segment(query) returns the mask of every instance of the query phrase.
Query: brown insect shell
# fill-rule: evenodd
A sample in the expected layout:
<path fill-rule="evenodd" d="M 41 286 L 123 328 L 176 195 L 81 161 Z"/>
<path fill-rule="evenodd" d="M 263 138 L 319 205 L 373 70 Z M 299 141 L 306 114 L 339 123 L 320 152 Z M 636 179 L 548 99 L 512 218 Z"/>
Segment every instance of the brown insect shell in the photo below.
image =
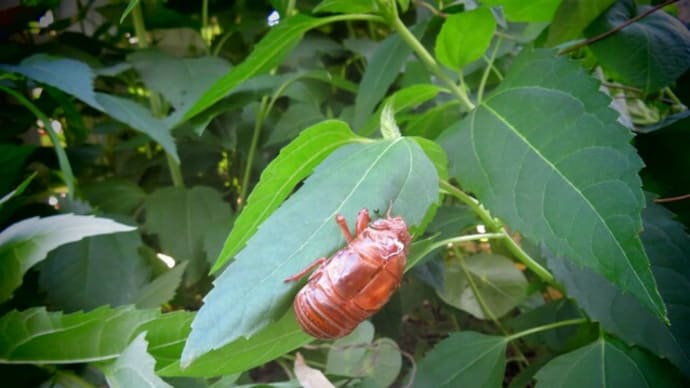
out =
<path fill-rule="evenodd" d="M 294 308 L 298 322 L 307 333 L 317 338 L 326 339 L 338 338 L 347 335 L 361 322 L 369 317 L 385 305 L 400 284 L 404 271 L 410 238 L 407 227 L 401 217 L 377 219 L 346 246 L 337 252 L 311 275 L 308 282 L 300 291 L 294 300 Z"/>

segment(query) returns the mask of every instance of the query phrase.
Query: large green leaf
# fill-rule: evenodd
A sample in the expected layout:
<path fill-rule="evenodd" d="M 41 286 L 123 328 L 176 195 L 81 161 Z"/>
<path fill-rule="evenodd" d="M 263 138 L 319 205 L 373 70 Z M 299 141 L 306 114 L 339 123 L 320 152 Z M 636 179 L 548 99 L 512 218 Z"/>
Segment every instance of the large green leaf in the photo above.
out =
<path fill-rule="evenodd" d="M 23 276 L 32 266 L 45 259 L 48 252 L 63 244 L 80 240 L 85 237 L 133 230 L 133 227 L 117 223 L 109 219 L 66 214 L 40 218 L 36 217 L 20 221 L 3 230 L 0 234 L 0 284 L 0 301 L 8 300 L 15 288 L 21 285 Z"/>
<path fill-rule="evenodd" d="M 617 114 L 608 107 L 609 99 L 599 92 L 597 82 L 585 74 L 578 66 L 567 59 L 555 56 L 552 50 L 526 49 L 515 61 L 502 84 L 458 125 L 444 132 L 439 140 L 449 156 L 451 175 L 457 178 L 463 187 L 474 193 L 489 209 L 509 225 L 533 240 L 543 242 L 554 252 L 601 273 L 623 290 L 631 293 L 661 318 L 667 315 L 657 288 L 638 234 L 642 228 L 640 214 L 644 203 L 638 171 L 643 164 L 630 144 L 631 134 L 616 121 Z"/>
<path fill-rule="evenodd" d="M 313 339 L 303 332 L 296 321 L 293 310 L 291 308 L 286 315 L 276 322 L 264 328 L 249 339 L 240 338 L 220 348 L 207 353 L 197 359 L 184 369 L 180 369 L 179 356 L 185 339 L 189 331 L 189 325 L 179 326 L 177 320 L 171 320 L 170 324 L 181 329 L 180 334 L 176 334 L 166 341 L 164 337 L 158 338 L 158 343 L 167 343 L 171 345 L 166 352 L 168 363 L 156 372 L 162 376 L 181 376 L 212 377 L 242 372 L 261 365 L 302 346 Z M 158 359 L 162 358 L 157 349 L 150 352 Z M 151 333 L 147 336 L 151 339 Z"/>
<path fill-rule="evenodd" d="M 133 303 L 139 308 L 154 308 L 159 307 L 173 298 L 177 289 L 181 283 L 183 275 L 187 266 L 188 262 L 183 262 L 178 264 L 173 268 L 163 273 L 144 286 L 137 290 Z"/>
<path fill-rule="evenodd" d="M 146 197 L 146 192 L 134 182 L 128 180 L 115 178 L 83 185 L 80 188 L 83 195 L 90 205 L 105 213 L 122 214 L 130 214 L 143 202 Z"/>
<path fill-rule="evenodd" d="M 599 60 L 602 66 L 614 76 L 627 84 L 641 88 L 646 93 L 652 93 L 672 83 L 690 67 L 690 32 L 682 22 L 662 10 L 658 10 L 606 38 L 593 43 L 589 46 Z M 609 10 L 594 21 L 585 31 L 587 37 L 592 37 L 611 30 L 650 8 L 649 6 L 637 6 L 633 0 L 624 0 L 616 3 Z"/>
<path fill-rule="evenodd" d="M 442 300 L 455 307 L 467 312 L 480 319 L 500 318 L 514 308 L 526 298 L 528 283 L 523 273 L 517 269 L 513 261 L 503 256 L 492 254 L 478 254 L 447 264 L 444 273 L 443 288 L 437 291 Z M 481 298 L 489 316 L 486 315 L 479 298 Z M 476 292 L 472 287 L 472 283 L 476 288 Z"/>
<path fill-rule="evenodd" d="M 238 217 L 212 270 L 217 271 L 237 254 L 258 227 L 283 201 L 292 192 L 296 185 L 311 173 L 315 167 L 325 159 L 332 151 L 345 144 L 358 141 L 356 137 L 344 122 L 328 120 L 306 129 L 294 140 L 281 150 L 280 154 L 264 169 L 258 182 L 249 196 L 246 205 Z"/>
<path fill-rule="evenodd" d="M 178 159 L 176 147 L 168 126 L 164 121 L 153 116 L 149 110 L 131 100 L 104 93 L 95 92 L 93 84 L 95 76 L 94 71 L 85 63 L 71 59 L 55 58 L 42 54 L 37 54 L 24 60 L 18 66 L 0 65 L 1 69 L 21 74 L 36 81 L 52 86 L 79 99 L 93 108 L 103 112 L 141 132 L 146 134 L 156 141 L 174 158 Z"/>
<path fill-rule="evenodd" d="M 232 217 L 229 205 L 223 201 L 220 193 L 210 187 L 197 186 L 192 188 L 166 187 L 159 189 L 151 194 L 145 201 L 146 217 L 145 230 L 157 234 L 162 251 L 179 261 L 185 261 L 189 262 L 186 281 L 190 284 L 199 279 L 207 270 L 207 264 L 205 248 L 205 237 L 212 229 L 220 227 L 224 229 L 227 219 Z"/>
<path fill-rule="evenodd" d="M 416 377 L 414 381 L 414 387 L 450 387 L 471 386 L 492 388 L 501 387 L 504 376 L 505 364 L 505 354 L 507 341 L 502 337 L 490 336 L 475 332 L 466 331 L 452 334 L 447 338 L 436 345 L 419 363 Z"/>
<path fill-rule="evenodd" d="M 215 287 L 205 298 L 205 303 L 197 315 L 182 357 L 183 365 L 242 336 L 248 337 L 283 315 L 298 284 L 283 283 L 285 279 L 301 270 L 316 258 L 326 256 L 343 245 L 344 239 L 333 217 L 342 213 L 350 222 L 362 208 L 387 209 L 391 206 L 393 214 L 402 216 L 412 228 L 422 222 L 433 204 L 438 198 L 438 180 L 436 169 L 416 143 L 409 139 L 398 139 L 346 145 L 333 152 L 289 199 L 265 221 L 232 263 L 214 283 Z"/>
<path fill-rule="evenodd" d="M 616 0 L 562 0 L 556 11 L 552 22 L 549 27 L 546 45 L 551 46 L 570 40 L 578 38 L 583 32 L 586 27 L 604 11 L 613 4 Z"/>
<path fill-rule="evenodd" d="M 86 313 L 82 312 L 67 314 L 60 312 L 47 312 L 44 307 L 34 308 L 24 311 L 11 311 L 0 318 L 0 362 L 9 363 L 32 363 L 43 364 L 87 362 L 114 359 L 120 354 L 142 329 L 143 325 L 156 319 L 161 314 L 155 310 L 135 310 L 130 307 L 123 307 L 114 309 L 104 306 Z"/>
<path fill-rule="evenodd" d="M 129 55 L 127 59 L 134 67 L 141 77 L 144 83 L 148 88 L 158 92 L 171 104 L 175 111 L 170 120 L 176 121 L 185 114 L 203 93 L 230 69 L 230 65 L 222 58 L 209 56 L 193 58 L 176 58 L 157 50 L 142 50 Z"/>
<path fill-rule="evenodd" d="M 673 371 L 657 359 L 639 350 L 616 343 L 606 338 L 601 339 L 577 350 L 560 356 L 547 363 L 536 375 L 537 387 L 626 387 L 630 388 L 643 387 L 667 387 L 680 386 L 680 382 Z"/>
<path fill-rule="evenodd" d="M 281 21 L 278 25 L 272 28 L 269 32 L 254 48 L 246 59 L 207 89 L 185 115 L 184 120 L 191 118 L 220 100 L 242 82 L 258 74 L 267 72 L 278 65 L 300 41 L 305 32 L 322 24 L 327 23 L 327 19 L 316 19 L 299 14 Z"/>
<path fill-rule="evenodd" d="M 80 310 L 89 310 L 105 304 L 116 306 L 132 304 L 138 291 L 149 279 L 150 271 L 144 259 L 138 254 L 138 250 L 143 244 L 137 231 L 92 237 L 59 247 L 48 254 L 48 258 L 40 265 L 39 286 L 46 292 L 48 300 L 54 308 L 68 312 Z"/>
<path fill-rule="evenodd" d="M 598 274 L 584 268 L 580 268 L 562 259 L 547 255 L 548 264 L 557 279 L 563 283 L 569 295 L 576 299 L 579 304 L 593 320 L 599 321 L 606 330 L 629 342 L 641 345 L 658 355 L 667 358 L 679 368 L 686 376 L 690 376 L 690 302 L 687 297 L 690 292 L 690 237 L 686 234 L 683 226 L 672 219 L 671 214 L 661 206 L 651 203 L 644 211 L 644 231 L 642 236 L 660 292 L 668 308 L 670 326 L 663 323 L 630 295 L 623 293 Z"/>
<path fill-rule="evenodd" d="M 398 34 L 392 34 L 382 42 L 378 46 L 367 66 L 362 78 L 358 92 L 355 98 L 353 127 L 358 133 L 362 129 L 377 105 L 386 94 L 388 89 L 398 76 L 402 67 L 411 54 L 411 49 Z M 428 23 L 420 23 L 409 29 L 418 38 L 422 36 Z"/>
<path fill-rule="evenodd" d="M 100 369 L 103 370 L 108 386 L 112 388 L 127 387 L 153 387 L 157 388 L 172 387 L 154 373 L 155 365 L 155 360 L 147 352 L 147 342 L 145 338 L 145 333 L 140 333 L 122 352 L 116 360 L 107 364 L 100 365 Z"/>
<path fill-rule="evenodd" d="M 496 29 L 496 22 L 492 13 L 488 8 L 477 8 L 475 10 L 449 15 L 444 22 L 436 39 L 435 52 L 439 61 L 451 69 L 459 71 L 466 65 L 482 57 L 492 41 L 493 35 Z"/>

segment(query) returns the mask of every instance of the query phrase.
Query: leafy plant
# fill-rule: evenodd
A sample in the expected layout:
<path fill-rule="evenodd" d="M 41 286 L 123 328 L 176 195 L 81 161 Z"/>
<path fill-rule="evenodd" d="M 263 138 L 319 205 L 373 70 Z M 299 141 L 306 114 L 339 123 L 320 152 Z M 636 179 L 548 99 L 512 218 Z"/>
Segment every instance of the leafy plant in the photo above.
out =
<path fill-rule="evenodd" d="M 371 387 L 396 386 L 680 386 L 690 381 L 689 297 L 689 181 L 678 174 L 690 165 L 682 145 L 687 143 L 690 36 L 674 0 L 651 6 L 642 1 L 498 0 L 466 2 L 372 0 L 304 2 L 172 2 L 131 0 L 108 3 L 36 1 L 0 11 L 3 35 L 0 86 L 3 95 L 0 188 L 0 366 L 7 385 L 212 386 L 297 386 L 311 383 Z M 405 279 L 389 304 L 344 339 L 317 342 L 300 329 L 290 303 L 301 284 L 283 282 L 318 257 L 327 257 L 346 244 L 334 219 L 338 213 L 350 221 L 364 207 L 377 217 L 387 210 L 405 219 L 413 236 Z"/>

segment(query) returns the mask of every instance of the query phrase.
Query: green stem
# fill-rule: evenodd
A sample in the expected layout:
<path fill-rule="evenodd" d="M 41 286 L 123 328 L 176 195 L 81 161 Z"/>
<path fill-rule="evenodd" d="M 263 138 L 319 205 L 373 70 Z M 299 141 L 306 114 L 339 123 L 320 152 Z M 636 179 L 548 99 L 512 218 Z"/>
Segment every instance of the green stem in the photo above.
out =
<path fill-rule="evenodd" d="M 139 48 L 144 49 L 149 47 L 148 35 L 146 29 L 140 3 L 137 3 L 133 9 L 131 14 Z M 184 183 L 180 165 L 171 155 L 166 153 L 166 160 L 170 173 L 172 182 L 175 187 L 184 187 Z M 159 117 L 165 115 L 164 105 L 160 96 L 157 92 L 150 90 L 149 101 L 151 109 L 154 116 Z"/>
<path fill-rule="evenodd" d="M 245 206 L 248 190 L 249 180 L 255 152 L 258 145 L 258 141 L 262 126 L 267 113 L 267 109 L 269 99 L 268 96 L 264 96 L 261 101 L 255 124 L 248 155 L 245 168 L 242 179 L 238 204 L 238 211 Z"/>
<path fill-rule="evenodd" d="M 211 41 L 212 41 L 210 33 L 208 26 L 208 0 L 203 0 L 202 3 L 202 28 L 201 26 L 202 35 L 206 48 L 206 52 L 208 53 L 210 49 Z"/>
<path fill-rule="evenodd" d="M 493 65 L 499 48 L 502 42 L 502 37 L 499 36 L 496 41 L 494 48 L 487 62 L 487 67 L 484 72 L 482 76 L 478 90 L 477 97 L 477 102 L 481 103 L 488 78 L 493 68 Z"/>
<path fill-rule="evenodd" d="M 484 239 L 500 239 L 504 238 L 504 234 L 500 233 L 482 233 L 478 234 L 467 235 L 450 238 L 435 243 L 428 249 L 433 250 L 449 245 L 462 242 L 473 241 Z"/>
<path fill-rule="evenodd" d="M 478 215 L 489 231 L 503 234 L 503 240 L 507 248 L 515 257 L 540 278 L 554 287 L 559 288 L 552 274 L 546 269 L 528 255 L 512 238 L 500 222 L 492 217 L 488 211 L 475 199 L 465 193 L 444 180 L 441 180 L 441 188 L 467 205 L 474 213 Z"/>
<path fill-rule="evenodd" d="M 412 49 L 429 70 L 437 76 L 463 104 L 468 111 L 474 109 L 475 105 L 471 102 L 466 92 L 457 85 L 443 70 L 433 57 L 404 24 L 396 14 L 390 21 L 391 26 Z"/>
<path fill-rule="evenodd" d="M 516 333 L 506 337 L 506 341 L 512 341 L 516 339 L 540 332 L 546 331 L 566 326 L 584 324 L 590 321 L 586 318 L 577 318 L 575 319 L 565 320 L 531 328 L 521 332 Z"/>
<path fill-rule="evenodd" d="M 21 94 L 10 88 L 0 85 L 0 90 L 2 90 L 16 99 L 37 117 L 43 124 L 45 130 L 53 144 L 58 160 L 59 165 L 62 172 L 63 178 L 67 187 L 69 198 L 74 198 L 74 193 L 75 189 L 73 172 L 65 151 L 60 144 L 60 140 L 56 132 L 53 130 L 51 121 L 38 107 Z"/>

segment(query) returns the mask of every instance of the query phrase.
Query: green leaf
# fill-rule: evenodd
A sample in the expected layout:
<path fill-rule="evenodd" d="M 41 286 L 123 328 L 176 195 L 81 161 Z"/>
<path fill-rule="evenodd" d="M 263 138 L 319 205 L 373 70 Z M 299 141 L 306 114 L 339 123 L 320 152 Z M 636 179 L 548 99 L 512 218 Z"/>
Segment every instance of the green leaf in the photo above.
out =
<path fill-rule="evenodd" d="M 661 321 L 633 297 L 623 293 L 598 274 L 584 268 L 580 268 L 562 259 L 547 255 L 548 265 L 557 279 L 563 283 L 569 295 L 574 298 L 593 320 L 598 321 L 608 331 L 629 342 L 641 345 L 658 355 L 667 358 L 679 368 L 686 376 L 690 376 L 690 303 L 687 296 L 690 291 L 690 237 L 686 233 L 683 226 L 674 220 L 671 214 L 660 205 L 649 203 L 643 214 L 644 228 L 642 239 L 649 256 L 660 292 L 668 308 L 670 327 Z"/>
<path fill-rule="evenodd" d="M 437 290 L 438 295 L 448 304 L 467 312 L 479 319 L 491 319 L 492 315 L 497 318 L 501 317 L 514 308 L 526 298 L 528 283 L 523 273 L 517 269 L 514 262 L 507 258 L 493 254 L 479 254 L 462 259 L 462 262 L 454 261 L 447 264 L 444 273 L 443 290 Z M 485 306 L 491 315 L 486 316 L 478 300 L 479 296 L 484 302 Z M 474 283 L 479 295 L 475 294 L 470 282 Z"/>
<path fill-rule="evenodd" d="M 134 8 L 139 2 L 139 0 L 129 0 L 129 2 L 126 8 L 123 12 L 120 18 L 120 24 L 122 24 L 124 20 L 127 16 Z"/>
<path fill-rule="evenodd" d="M 81 192 L 85 199 L 94 207 L 105 213 L 116 214 L 130 214 L 146 199 L 146 192 L 139 186 L 131 181 L 117 178 L 100 181 L 81 186 Z"/>
<path fill-rule="evenodd" d="M 392 103 L 394 113 L 398 113 L 402 111 L 419 105 L 436 97 L 442 89 L 436 85 L 426 84 L 416 84 L 411 86 L 398 90 L 386 99 L 384 104 L 379 106 L 376 112 L 370 117 L 365 126 L 358 131 L 363 135 L 369 135 L 373 134 L 380 123 L 380 118 L 384 105 Z"/>
<path fill-rule="evenodd" d="M 22 194 L 25 189 L 26 189 L 33 179 L 37 174 L 37 172 L 35 172 L 21 182 L 21 184 L 1 198 L 0 199 L 0 209 L 9 201 L 14 198 Z"/>
<path fill-rule="evenodd" d="M 374 337 L 374 326 L 368 321 L 364 321 L 357 326 L 353 332 L 348 335 L 333 342 L 327 356 L 325 373 L 342 376 L 357 377 L 361 375 L 361 365 L 367 351 L 366 346 L 370 345 Z"/>
<path fill-rule="evenodd" d="M 142 331 L 141 327 L 148 322 L 154 321 L 159 314 L 156 310 L 134 310 L 131 306 L 114 309 L 104 306 L 86 313 L 82 312 L 67 314 L 60 312 L 47 312 L 44 307 L 32 308 L 25 311 L 11 311 L 0 318 L 0 361 L 4 363 L 31 363 L 42 364 L 75 363 L 107 360 L 116 358 L 135 336 Z"/>
<path fill-rule="evenodd" d="M 379 44 L 367 66 L 361 80 L 358 92 L 355 99 L 353 126 L 356 132 L 360 132 L 378 103 L 387 93 L 388 89 L 398 76 L 402 67 L 412 52 L 410 47 L 403 40 L 399 34 L 392 34 Z M 420 23 L 409 29 L 419 39 L 427 28 L 427 23 Z"/>
<path fill-rule="evenodd" d="M 439 177 L 442 179 L 447 179 L 448 175 L 448 159 L 445 152 L 441 146 L 435 142 L 425 138 L 415 137 L 411 137 L 422 149 L 426 154 L 435 166 Z"/>
<path fill-rule="evenodd" d="M 39 286 L 46 293 L 51 305 L 57 309 L 69 312 L 80 310 L 89 310 L 107 304 L 113 307 L 133 303 L 137 292 L 149 279 L 150 271 L 144 259 L 138 254 L 138 250 L 143 244 L 137 231 L 92 237 L 76 242 L 61 246 L 51 252 L 48 257 L 40 266 Z"/>
<path fill-rule="evenodd" d="M 474 10 L 450 15 L 444 21 L 435 43 L 435 52 L 439 61 L 447 67 L 459 72 L 464 66 L 482 57 L 491 43 L 496 27 L 496 22 L 491 11 L 487 8 L 478 8 Z"/>
<path fill-rule="evenodd" d="M 273 27 L 269 32 L 254 48 L 246 59 L 210 87 L 185 114 L 183 121 L 187 120 L 214 104 L 223 98 L 237 86 L 246 80 L 260 73 L 267 72 L 278 65 L 301 40 L 305 32 L 329 21 L 325 19 L 316 19 L 299 14 L 279 22 L 277 26 Z"/>
<path fill-rule="evenodd" d="M 162 249 L 164 253 L 171 256 L 177 261 L 189 261 L 186 281 L 188 285 L 196 282 L 207 270 L 206 253 L 204 249 L 205 237 L 210 230 L 225 225 L 227 219 L 232 217 L 229 205 L 224 202 L 219 192 L 209 187 L 197 186 L 192 188 L 166 187 L 156 190 L 145 200 L 146 221 L 144 226 L 146 230 L 157 235 Z"/>
<path fill-rule="evenodd" d="M 264 169 L 258 182 L 248 197 L 247 204 L 237 218 L 233 227 L 216 262 L 212 269 L 213 273 L 229 262 L 240 250 L 262 222 L 267 219 L 270 215 L 305 177 L 334 150 L 343 145 L 356 141 L 356 137 L 344 122 L 330 120 L 322 122 L 304 130 L 297 138 L 281 150 L 280 154 Z"/>
<path fill-rule="evenodd" d="M 415 114 L 405 127 L 404 133 L 408 136 L 420 136 L 429 139 L 436 139 L 442 131 L 449 127 L 453 124 L 458 122 L 461 118 L 461 110 L 456 100 L 435 106 L 422 113 Z"/>
<path fill-rule="evenodd" d="M 140 288 L 136 294 L 132 302 L 139 308 L 156 308 L 169 301 L 175 296 L 175 293 L 180 284 L 188 262 L 182 262 L 171 269 L 158 276 L 145 286 Z"/>
<path fill-rule="evenodd" d="M 417 374 L 414 384 L 415 387 L 449 387 L 472 386 L 492 388 L 493 387 L 501 387 L 506 363 L 505 354 L 507 341 L 503 337 L 490 336 L 474 332 L 467 331 L 452 334 L 447 338 L 439 343 L 419 362 Z"/>
<path fill-rule="evenodd" d="M 680 381 L 674 380 L 676 376 L 658 360 L 644 353 L 602 337 L 596 342 L 572 352 L 560 356 L 547 363 L 536 375 L 537 387 L 647 387 L 676 386 Z"/>
<path fill-rule="evenodd" d="M 555 12 L 561 1 L 562 0 L 532 0 L 527 3 L 523 0 L 485 0 L 481 3 L 488 6 L 502 6 L 503 12 L 507 20 L 515 22 L 548 22 L 552 20 Z"/>
<path fill-rule="evenodd" d="M 125 348 L 117 359 L 109 364 L 101 365 L 100 368 L 104 373 L 106 380 L 110 388 L 127 387 L 154 387 L 158 388 L 167 387 L 172 387 L 154 373 L 155 361 L 147 352 L 147 348 L 148 344 L 145 338 L 145 333 L 141 333 Z"/>
<path fill-rule="evenodd" d="M 296 321 L 293 310 L 291 309 L 280 320 L 266 327 L 248 339 L 240 338 L 216 350 L 207 353 L 197 359 L 184 369 L 180 369 L 179 360 L 180 349 L 189 330 L 189 325 L 182 333 L 175 336 L 177 339 L 174 347 L 178 352 L 171 352 L 171 356 L 176 358 L 156 372 L 162 376 L 178 376 L 211 377 L 231 374 L 245 371 L 261 365 L 302 346 L 314 339 L 304 333 Z M 160 358 L 154 351 L 150 350 L 158 359 Z M 158 342 L 163 343 L 164 338 L 160 338 Z"/>
<path fill-rule="evenodd" d="M 312 12 L 315 13 L 375 13 L 378 9 L 377 3 L 373 0 L 324 0 L 315 7 L 313 8 Z"/>
<path fill-rule="evenodd" d="M 325 118 L 322 112 L 312 104 L 302 103 L 294 103 L 280 117 L 264 146 L 269 146 L 283 143 L 292 140 L 299 135 L 299 133 L 307 128 L 316 124 L 324 120 Z"/>
<path fill-rule="evenodd" d="M 381 119 L 380 128 L 381 134 L 384 139 L 392 140 L 401 136 L 399 127 L 396 122 L 392 103 L 387 103 L 384 107 L 381 114 Z"/>
<path fill-rule="evenodd" d="M 37 54 L 23 60 L 18 66 L 0 65 L 1 69 L 21 74 L 34 80 L 54 87 L 77 98 L 95 109 L 103 112 L 141 132 L 146 134 L 159 143 L 174 159 L 179 161 L 174 141 L 171 134 L 169 125 L 164 121 L 153 116 L 149 110 L 131 100 L 103 93 L 95 92 L 93 84 L 95 76 L 94 71 L 85 63 L 70 59 L 54 58 L 44 54 Z"/>
<path fill-rule="evenodd" d="M 284 280 L 304 268 L 316 258 L 326 256 L 343 246 L 344 238 L 333 218 L 340 213 L 350 220 L 363 208 L 386 209 L 392 206 L 392 213 L 404 217 L 413 234 L 438 197 L 438 179 L 434 166 L 414 141 L 403 138 L 394 140 L 345 145 L 331 154 L 290 198 L 263 223 L 234 261 L 216 280 L 193 324 L 193 328 L 182 355 L 182 365 L 188 364 L 195 359 L 242 336 L 248 337 L 282 315 L 290 303 L 297 284 L 286 284 Z"/>
<path fill-rule="evenodd" d="M 503 83 L 458 125 L 444 132 L 438 140 L 448 153 L 451 176 L 457 177 L 462 186 L 472 192 L 497 216 L 532 240 L 542 242 L 558 256 L 564 256 L 605 276 L 623 290 L 631 293 L 659 317 L 666 317 L 665 308 L 657 289 L 638 234 L 642 228 L 640 214 L 644 203 L 638 171 L 643 164 L 630 144 L 631 132 L 616 122 L 617 114 L 608 107 L 609 99 L 599 92 L 597 82 L 585 74 L 577 65 L 562 57 L 555 57 L 551 50 L 525 49 L 513 64 Z"/>
<path fill-rule="evenodd" d="M 662 10 L 658 10 L 610 36 L 589 45 L 604 69 L 612 73 L 614 77 L 629 85 L 641 88 L 647 94 L 654 92 L 672 83 L 690 67 L 690 32 L 683 23 Z M 594 21 L 585 31 L 587 38 L 609 31 L 652 7 L 646 6 L 637 7 L 633 0 L 624 0 L 616 3 L 609 10 Z"/>
<path fill-rule="evenodd" d="M 392 386 L 400 372 L 402 365 L 402 357 L 400 351 L 396 342 L 389 338 L 378 338 L 368 347 L 363 360 L 360 375 L 362 378 L 359 387 L 375 388 Z"/>
<path fill-rule="evenodd" d="M 147 88 L 159 92 L 171 104 L 175 111 L 169 120 L 176 121 L 195 103 L 208 88 L 229 71 L 230 66 L 223 58 L 209 56 L 193 58 L 176 58 L 158 50 L 141 50 L 127 56 L 128 60 L 139 74 Z"/>
<path fill-rule="evenodd" d="M 603 12 L 613 4 L 617 0 L 562 0 L 556 11 L 552 22 L 549 27 L 546 45 L 551 46 L 580 37 L 586 27 Z"/>
<path fill-rule="evenodd" d="M 0 302 L 9 299 L 14 289 L 21 285 L 23 276 L 32 266 L 45 259 L 48 252 L 63 244 L 80 240 L 85 237 L 133 230 L 133 227 L 117 223 L 109 219 L 66 214 L 40 218 L 36 217 L 20 221 L 8 227 L 0 233 L 0 260 L 3 264 L 0 271 Z"/>
<path fill-rule="evenodd" d="M 16 182 L 21 176 L 23 172 L 25 164 L 29 157 L 36 149 L 37 147 L 25 145 L 0 144 L 0 163 L 3 167 L 0 171 L 0 193 L 4 194 L 11 190 Z"/>

